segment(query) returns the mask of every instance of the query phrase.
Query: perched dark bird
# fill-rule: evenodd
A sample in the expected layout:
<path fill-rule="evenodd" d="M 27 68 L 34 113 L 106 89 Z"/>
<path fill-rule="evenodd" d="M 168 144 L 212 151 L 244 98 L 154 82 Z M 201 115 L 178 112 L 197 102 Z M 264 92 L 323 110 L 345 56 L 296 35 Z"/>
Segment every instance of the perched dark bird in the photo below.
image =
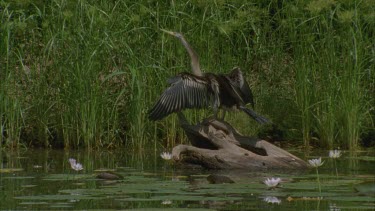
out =
<path fill-rule="evenodd" d="M 266 118 L 259 115 L 251 109 L 245 107 L 246 104 L 250 104 L 254 107 L 253 96 L 250 88 L 241 71 L 238 67 L 234 68 L 229 74 L 222 74 L 204 73 L 204 75 L 200 69 L 198 57 L 185 39 L 182 34 L 163 30 L 165 32 L 179 38 L 181 42 L 187 50 L 191 58 L 191 65 L 193 74 L 187 73 L 181 73 L 176 76 L 169 79 L 168 82 L 170 85 L 162 94 L 157 102 L 149 112 L 149 118 L 152 120 L 159 120 L 175 112 L 179 112 L 185 109 L 192 108 L 206 108 L 212 105 L 215 117 L 217 117 L 218 109 L 221 108 L 225 109 L 234 107 L 242 110 L 258 122 L 262 124 L 270 122 Z M 223 118 L 225 115 L 225 111 L 224 109 Z"/>

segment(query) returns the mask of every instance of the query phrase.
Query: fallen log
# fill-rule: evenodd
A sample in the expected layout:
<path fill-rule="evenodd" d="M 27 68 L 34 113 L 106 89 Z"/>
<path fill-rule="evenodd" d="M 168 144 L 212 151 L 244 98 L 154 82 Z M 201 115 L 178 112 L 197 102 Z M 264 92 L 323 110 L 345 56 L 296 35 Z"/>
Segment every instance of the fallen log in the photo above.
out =
<path fill-rule="evenodd" d="M 282 149 L 266 141 L 253 137 L 243 136 L 238 132 L 227 122 L 211 118 L 206 119 L 195 125 L 190 125 L 182 113 L 178 113 L 180 123 L 192 145 L 179 145 L 173 148 L 172 155 L 176 163 L 185 164 L 191 164 L 201 166 L 208 169 L 243 169 L 256 170 L 279 169 L 304 169 L 308 167 L 306 162 Z"/>

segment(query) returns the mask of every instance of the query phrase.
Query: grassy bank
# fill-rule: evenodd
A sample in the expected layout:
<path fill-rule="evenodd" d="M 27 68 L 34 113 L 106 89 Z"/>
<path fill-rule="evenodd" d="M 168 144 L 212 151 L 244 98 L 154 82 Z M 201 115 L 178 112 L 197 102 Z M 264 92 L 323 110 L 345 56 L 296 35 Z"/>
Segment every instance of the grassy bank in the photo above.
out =
<path fill-rule="evenodd" d="M 183 32 L 200 56 L 201 64 L 204 70 L 218 73 L 226 72 L 235 66 L 240 66 L 246 74 L 255 94 L 256 110 L 268 117 L 283 131 L 287 140 L 302 143 L 306 146 L 339 147 L 355 149 L 359 146 L 360 137 L 374 126 L 375 12 L 375 4 L 372 0 L 354 1 L 264 1 L 258 0 L 233 3 L 225 0 L 211 1 L 168 2 L 148 1 L 70 1 L 64 0 L 40 1 L 18 0 L 14 1 L 0 1 L 0 147 L 24 146 L 83 147 L 109 147 L 126 146 L 139 149 L 150 145 L 168 147 L 182 141 L 184 136 L 174 115 L 156 123 L 148 121 L 147 112 L 166 86 L 166 79 L 182 71 L 189 71 L 189 59 L 182 45 L 174 38 L 164 34 L 158 29 L 163 28 Z M 228 120 L 244 134 L 253 134 L 262 129 L 242 114 L 234 114 Z M 209 110 L 187 112 L 189 120 L 196 121 L 210 114 Z"/>

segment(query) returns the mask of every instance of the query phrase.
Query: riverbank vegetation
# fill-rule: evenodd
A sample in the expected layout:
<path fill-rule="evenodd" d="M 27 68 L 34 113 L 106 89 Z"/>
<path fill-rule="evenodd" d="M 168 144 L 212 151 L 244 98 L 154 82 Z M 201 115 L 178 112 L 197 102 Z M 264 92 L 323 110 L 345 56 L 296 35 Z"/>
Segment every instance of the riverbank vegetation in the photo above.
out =
<path fill-rule="evenodd" d="M 82 147 L 113 147 L 124 146 L 135 149 L 151 146 L 160 147 L 170 147 L 184 140 L 184 134 L 179 128 L 176 116 L 172 115 L 159 122 L 150 122 L 147 118 L 147 110 L 151 107 L 167 84 L 166 79 L 182 71 L 190 71 L 188 55 L 178 40 L 161 32 L 161 28 L 182 32 L 198 53 L 204 71 L 220 73 L 226 72 L 238 65 L 245 73 L 254 93 L 256 104 L 255 110 L 273 121 L 285 140 L 302 145 L 330 148 L 337 147 L 355 150 L 374 126 L 375 61 L 375 3 L 370 0 L 333 0 L 291 1 L 273 0 L 235 1 L 217 0 L 207 1 L 193 0 L 185 2 L 144 0 L 138 1 L 74 1 L 60 0 L 42 1 L 18 0 L 9 2 L 0 0 L 0 147 L 36 146 L 73 148 Z M 244 134 L 255 134 L 264 130 L 245 115 L 238 113 L 229 115 L 229 121 Z M 190 120 L 198 121 L 212 113 L 208 111 L 185 111 Z"/>

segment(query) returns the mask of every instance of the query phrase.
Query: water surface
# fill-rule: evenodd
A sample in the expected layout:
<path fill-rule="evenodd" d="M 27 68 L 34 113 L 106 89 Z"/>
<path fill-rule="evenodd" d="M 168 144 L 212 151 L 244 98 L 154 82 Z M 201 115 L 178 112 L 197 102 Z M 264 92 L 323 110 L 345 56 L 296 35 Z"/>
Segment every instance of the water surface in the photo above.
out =
<path fill-rule="evenodd" d="M 337 169 L 333 160 L 328 157 L 328 151 L 312 152 L 308 158 L 297 154 L 305 160 L 320 157 L 326 162 L 319 169 L 319 174 L 322 192 L 319 192 L 316 173 L 315 169 L 304 171 L 275 172 L 269 171 L 260 172 L 242 171 L 210 171 L 199 169 L 177 169 L 170 163 L 161 159 L 159 153 L 152 150 L 140 153 L 136 152 L 129 152 L 125 150 L 100 152 L 86 151 L 32 150 L 18 151 L 0 151 L 0 210 L 30 210 L 34 209 L 55 210 L 64 210 L 75 209 L 82 210 L 107 209 L 168 210 L 298 210 L 374 210 L 375 204 L 375 195 L 374 170 L 375 158 L 371 152 L 363 152 L 352 154 L 345 152 L 336 162 Z M 206 177 L 212 174 L 229 176 L 235 184 L 210 184 Z M 261 182 L 269 177 L 279 177 L 283 180 L 279 188 L 270 190 Z M 123 178 L 117 180 L 102 180 L 95 177 L 102 172 L 114 172 Z M 84 170 L 77 172 L 72 170 L 68 161 L 71 157 L 83 164 Z"/>

